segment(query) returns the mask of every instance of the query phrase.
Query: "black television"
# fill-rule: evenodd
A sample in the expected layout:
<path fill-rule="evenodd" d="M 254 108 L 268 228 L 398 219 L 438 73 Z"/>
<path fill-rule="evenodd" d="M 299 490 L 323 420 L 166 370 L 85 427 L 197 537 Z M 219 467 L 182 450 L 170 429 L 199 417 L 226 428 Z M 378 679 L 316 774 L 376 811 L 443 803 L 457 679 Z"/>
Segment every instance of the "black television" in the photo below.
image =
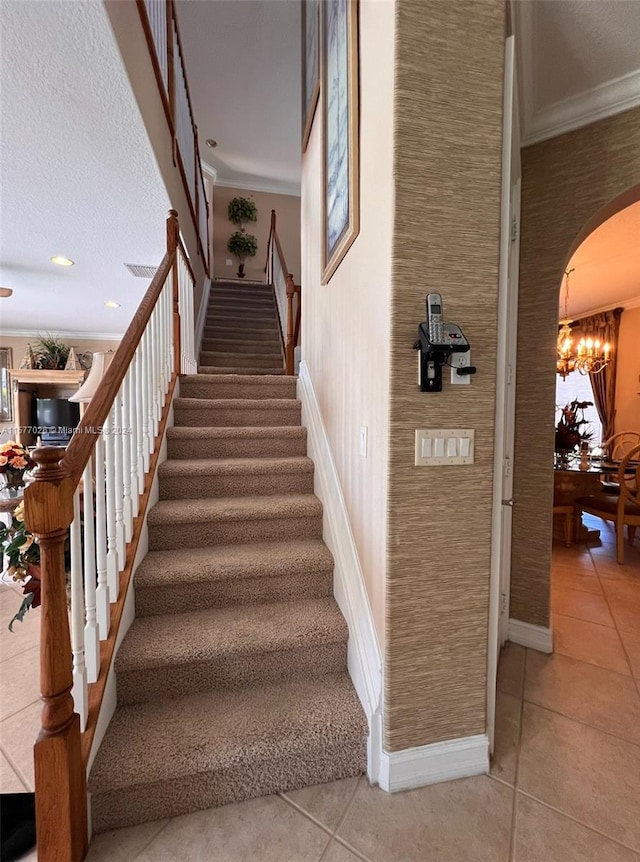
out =
<path fill-rule="evenodd" d="M 71 402 L 63 398 L 35 398 L 35 411 L 37 431 L 43 446 L 66 446 L 70 441 L 74 430 L 79 422 L 80 414 L 79 404 Z"/>

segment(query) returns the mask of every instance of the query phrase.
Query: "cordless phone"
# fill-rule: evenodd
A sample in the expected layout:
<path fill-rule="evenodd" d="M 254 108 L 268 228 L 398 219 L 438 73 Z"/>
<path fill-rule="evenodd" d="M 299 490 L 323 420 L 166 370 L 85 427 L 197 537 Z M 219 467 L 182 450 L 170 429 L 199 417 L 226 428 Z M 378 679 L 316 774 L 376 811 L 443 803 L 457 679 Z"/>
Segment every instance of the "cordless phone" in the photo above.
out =
<path fill-rule="evenodd" d="M 443 344 L 444 338 L 442 308 L 442 299 L 440 294 L 436 293 L 429 293 L 426 298 L 426 304 L 428 333 L 429 341 L 433 344 Z"/>

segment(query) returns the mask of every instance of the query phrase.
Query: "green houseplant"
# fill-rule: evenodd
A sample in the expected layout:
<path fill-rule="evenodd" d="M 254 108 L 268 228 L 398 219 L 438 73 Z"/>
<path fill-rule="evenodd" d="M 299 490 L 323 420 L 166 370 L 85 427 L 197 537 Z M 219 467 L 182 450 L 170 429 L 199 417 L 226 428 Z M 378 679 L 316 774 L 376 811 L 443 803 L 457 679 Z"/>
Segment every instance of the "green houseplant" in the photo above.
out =
<path fill-rule="evenodd" d="M 70 348 L 60 339 L 50 335 L 39 335 L 37 340 L 34 345 L 30 345 L 34 363 L 34 367 L 38 369 L 43 369 L 64 370 L 69 354 Z"/>
<path fill-rule="evenodd" d="M 229 221 L 238 226 L 244 231 L 244 225 L 248 222 L 257 222 L 257 209 L 254 201 L 249 198 L 239 196 L 233 198 L 228 205 L 228 217 Z"/>
<path fill-rule="evenodd" d="M 241 278 L 245 278 L 244 265 L 245 258 L 255 256 L 258 246 L 257 240 L 254 235 L 245 233 L 242 231 L 236 231 L 229 239 L 227 246 L 227 250 L 238 258 L 239 264 L 237 276 Z"/>

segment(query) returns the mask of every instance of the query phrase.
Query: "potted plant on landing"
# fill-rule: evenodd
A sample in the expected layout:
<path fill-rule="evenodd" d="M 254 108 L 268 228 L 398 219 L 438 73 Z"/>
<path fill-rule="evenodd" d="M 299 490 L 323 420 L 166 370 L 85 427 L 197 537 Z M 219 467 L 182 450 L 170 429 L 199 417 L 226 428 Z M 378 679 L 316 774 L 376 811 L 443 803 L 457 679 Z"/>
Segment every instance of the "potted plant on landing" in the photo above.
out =
<path fill-rule="evenodd" d="M 227 250 L 238 258 L 239 264 L 237 276 L 240 278 L 245 278 L 244 265 L 245 258 L 255 256 L 258 246 L 256 236 L 239 231 L 236 231 L 229 239 L 227 246 Z"/>
<path fill-rule="evenodd" d="M 257 209 L 255 203 L 249 198 L 239 196 L 233 198 L 228 205 L 228 220 L 240 228 L 230 238 L 227 245 L 227 250 L 238 258 L 239 266 L 237 274 L 239 278 L 245 278 L 244 263 L 247 257 L 251 257 L 256 254 L 258 246 L 257 239 L 254 235 L 246 233 L 245 226 L 248 222 L 257 222 Z"/>

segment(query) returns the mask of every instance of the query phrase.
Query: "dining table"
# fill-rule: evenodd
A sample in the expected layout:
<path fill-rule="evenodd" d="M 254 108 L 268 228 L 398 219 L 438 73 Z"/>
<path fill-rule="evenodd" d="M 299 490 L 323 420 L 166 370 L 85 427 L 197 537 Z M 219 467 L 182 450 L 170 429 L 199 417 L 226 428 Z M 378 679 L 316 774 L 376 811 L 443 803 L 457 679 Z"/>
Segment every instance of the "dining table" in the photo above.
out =
<path fill-rule="evenodd" d="M 603 492 L 602 482 L 619 474 L 621 462 L 602 457 L 589 456 L 585 462 L 577 453 L 566 458 L 556 460 L 554 467 L 554 506 L 573 505 L 577 498 Z M 601 531 L 588 528 L 580 521 L 573 537 L 574 542 L 582 542 L 599 540 Z M 558 520 L 554 525 L 554 536 L 562 540 L 564 525 Z M 636 462 L 629 462 L 625 473 L 632 475 L 639 464 Z"/>

